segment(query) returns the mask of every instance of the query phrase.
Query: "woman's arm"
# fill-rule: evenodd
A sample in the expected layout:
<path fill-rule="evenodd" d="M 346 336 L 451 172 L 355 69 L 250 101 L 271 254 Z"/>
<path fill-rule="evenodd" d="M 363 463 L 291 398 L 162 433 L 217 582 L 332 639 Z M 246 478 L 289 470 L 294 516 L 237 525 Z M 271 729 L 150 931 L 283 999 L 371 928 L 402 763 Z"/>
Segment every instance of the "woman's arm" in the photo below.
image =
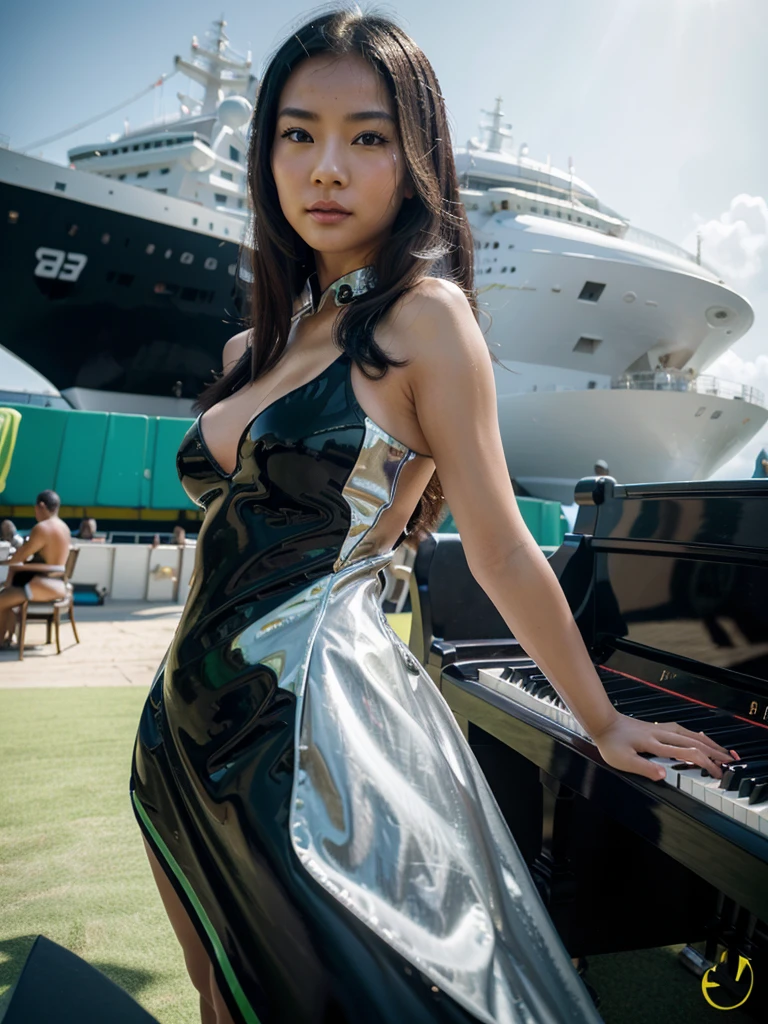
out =
<path fill-rule="evenodd" d="M 426 279 L 402 303 L 396 319 L 398 331 L 407 331 L 410 385 L 418 422 L 429 444 L 448 504 L 460 532 L 470 570 L 498 609 L 529 656 L 540 666 L 610 765 L 660 779 L 664 772 L 639 755 L 645 753 L 695 762 L 719 777 L 719 764 L 730 759 L 726 751 L 707 738 L 674 724 L 657 726 L 624 717 L 613 708 L 596 673 L 558 581 L 524 523 L 513 492 L 500 438 L 492 365 L 487 346 L 466 299 L 457 287 L 442 280 Z"/>

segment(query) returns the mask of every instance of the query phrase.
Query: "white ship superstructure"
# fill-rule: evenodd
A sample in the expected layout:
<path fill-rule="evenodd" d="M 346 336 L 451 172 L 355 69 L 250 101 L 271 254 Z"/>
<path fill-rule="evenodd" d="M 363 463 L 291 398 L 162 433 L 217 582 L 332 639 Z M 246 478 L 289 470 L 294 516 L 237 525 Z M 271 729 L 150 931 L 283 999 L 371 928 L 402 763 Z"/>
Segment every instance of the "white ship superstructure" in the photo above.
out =
<path fill-rule="evenodd" d="M 620 481 L 705 478 L 743 446 L 768 419 L 760 394 L 701 376 L 710 363 L 748 330 L 754 318 L 749 304 L 695 257 L 670 243 L 633 228 L 576 175 L 530 159 L 524 146 L 514 155 L 505 151 L 512 140 L 498 99 L 483 143 L 474 140 L 455 151 L 461 191 L 474 236 L 476 280 L 487 339 L 500 364 L 496 372 L 501 427 L 510 473 L 528 493 L 570 502 L 574 483 L 603 458 Z M 192 399 L 219 364 L 223 342 L 238 329 L 246 268 L 238 265 L 238 247 L 249 225 L 246 173 L 247 131 L 257 87 L 250 60 L 232 51 L 221 20 L 203 46 L 193 37 L 189 60 L 176 57 L 175 70 L 201 86 L 201 98 L 179 92 L 180 113 L 96 144 L 72 148 L 68 169 L 0 148 L 0 198 L 7 208 L 7 233 L 14 259 L 6 274 L 9 295 L 3 343 L 43 372 L 77 407 L 187 415 Z"/>
<path fill-rule="evenodd" d="M 752 307 L 695 256 L 667 241 L 629 226 L 627 219 L 603 204 L 592 189 L 575 175 L 529 159 L 524 145 L 516 156 L 503 152 L 510 135 L 502 124 L 501 100 L 497 100 L 487 128 L 487 143 L 472 142 L 455 152 L 462 195 L 476 243 L 475 273 L 481 307 L 491 317 L 486 336 L 501 365 L 496 370 L 500 421 L 510 473 L 530 493 L 569 502 L 577 478 L 591 473 L 596 460 L 604 459 L 618 479 L 630 481 L 705 478 L 742 448 L 768 418 L 760 392 L 701 375 L 704 370 L 748 330 L 753 322 Z"/>

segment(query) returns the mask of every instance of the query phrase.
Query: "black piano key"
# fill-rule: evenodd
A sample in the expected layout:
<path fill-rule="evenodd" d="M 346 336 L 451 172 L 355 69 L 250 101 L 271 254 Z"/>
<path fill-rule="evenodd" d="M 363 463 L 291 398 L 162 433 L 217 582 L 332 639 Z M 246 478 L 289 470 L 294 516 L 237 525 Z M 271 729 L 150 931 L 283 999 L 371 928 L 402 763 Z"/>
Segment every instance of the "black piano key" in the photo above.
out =
<path fill-rule="evenodd" d="M 757 784 L 768 781 L 768 771 L 763 771 L 754 773 L 742 778 L 738 788 L 738 797 L 749 797 Z"/>
<path fill-rule="evenodd" d="M 756 784 L 749 797 L 749 804 L 754 805 L 768 801 L 768 781 L 764 781 Z"/>
<path fill-rule="evenodd" d="M 719 788 L 729 791 L 737 790 L 740 784 L 741 780 L 763 769 L 768 770 L 768 759 L 762 758 L 757 759 L 751 758 L 749 761 L 739 761 L 726 765 L 723 769 L 723 776 Z"/>
<path fill-rule="evenodd" d="M 646 695 L 650 692 L 649 687 L 623 680 L 621 682 L 613 683 L 605 683 L 604 688 L 607 694 L 612 697 L 624 694 L 625 696 L 634 695 L 640 696 Z"/>

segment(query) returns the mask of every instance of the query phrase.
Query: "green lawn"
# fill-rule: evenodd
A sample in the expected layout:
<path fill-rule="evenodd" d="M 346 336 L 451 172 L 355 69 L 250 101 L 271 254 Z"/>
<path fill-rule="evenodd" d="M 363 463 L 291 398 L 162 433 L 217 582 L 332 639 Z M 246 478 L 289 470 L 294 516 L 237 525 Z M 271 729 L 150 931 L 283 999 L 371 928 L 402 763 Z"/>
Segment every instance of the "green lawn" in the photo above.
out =
<path fill-rule="evenodd" d="M 6 690 L 0 693 L 1 750 L 0 850 L 0 992 L 5 991 L 17 975 L 35 936 L 40 933 L 68 948 L 98 968 L 132 995 L 163 1024 L 193 1024 L 197 1019 L 196 996 L 187 979 L 182 955 L 157 895 L 128 798 L 128 782 L 132 744 L 145 694 L 140 688 Z"/>
<path fill-rule="evenodd" d="M 144 693 L 140 688 L 117 688 L 0 690 L 0 925 L 0 995 L 13 983 L 35 936 L 41 933 L 80 955 L 128 991 L 163 1024 L 197 1024 L 196 997 L 186 977 L 182 956 L 156 893 L 129 803 L 128 779 L 132 746 Z M 696 1024 L 721 1017 L 704 1003 L 696 979 L 677 966 L 674 948 L 592 958 L 589 978 L 603 997 L 601 1011 L 607 1024 Z M 740 1010 L 729 1013 L 729 1024 L 741 1024 L 747 1019 Z"/>

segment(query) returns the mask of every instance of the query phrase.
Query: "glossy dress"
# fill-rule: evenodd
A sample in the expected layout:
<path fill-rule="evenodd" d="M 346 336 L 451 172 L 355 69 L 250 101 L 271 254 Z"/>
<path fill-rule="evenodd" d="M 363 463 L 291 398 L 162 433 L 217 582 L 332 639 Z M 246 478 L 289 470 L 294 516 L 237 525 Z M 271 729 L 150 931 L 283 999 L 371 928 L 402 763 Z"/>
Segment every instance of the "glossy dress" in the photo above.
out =
<path fill-rule="evenodd" d="M 198 420 L 181 444 L 177 463 L 185 490 L 205 509 L 193 585 L 173 642 L 151 689 L 139 727 L 131 784 L 139 824 L 199 929 L 235 1019 L 266 1024 L 429 1024 L 433 1022 L 595 1022 L 599 1020 L 554 931 L 479 769 L 442 697 L 381 614 L 379 571 L 387 564 L 431 472 L 431 465 L 370 421 L 355 399 L 348 356 L 342 355 L 316 378 L 270 404 L 242 432 L 236 470 L 226 475 L 207 451 Z M 364 270 L 331 285 L 337 304 L 365 290 Z"/>

